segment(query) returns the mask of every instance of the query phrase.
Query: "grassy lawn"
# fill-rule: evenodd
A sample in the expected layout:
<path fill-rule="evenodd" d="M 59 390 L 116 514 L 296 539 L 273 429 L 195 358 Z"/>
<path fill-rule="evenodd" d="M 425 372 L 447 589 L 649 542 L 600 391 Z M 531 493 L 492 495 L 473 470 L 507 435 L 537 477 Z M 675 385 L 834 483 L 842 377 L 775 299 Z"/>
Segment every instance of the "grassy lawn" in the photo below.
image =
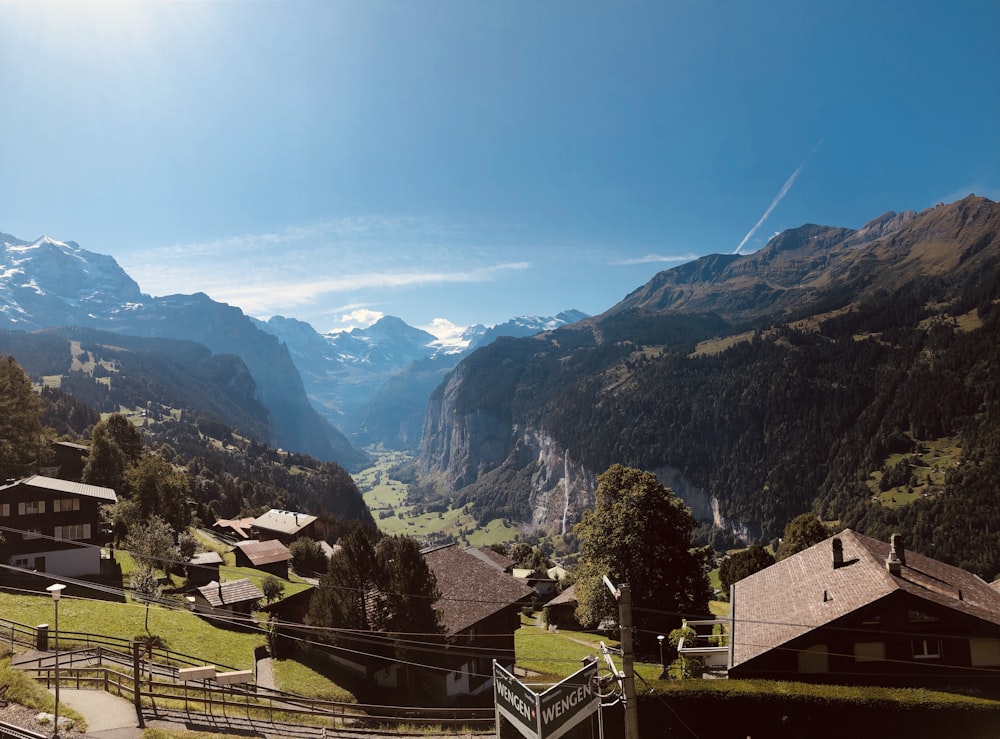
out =
<path fill-rule="evenodd" d="M 516 666 L 537 674 L 525 678 L 525 682 L 555 683 L 580 669 L 582 660 L 589 656 L 597 657 L 605 665 L 600 646 L 602 640 L 609 649 L 620 649 L 619 641 L 588 632 L 564 630 L 553 632 L 535 626 L 534 618 L 521 615 L 521 626 L 515 633 Z M 658 663 L 636 661 L 634 665 L 637 678 L 651 684 L 659 679 L 661 668 Z M 622 668 L 621 656 L 613 655 L 613 660 L 618 669 Z"/>
<path fill-rule="evenodd" d="M 188 611 L 169 609 L 152 604 L 148 610 L 150 633 L 162 636 L 169 649 L 195 656 L 209 664 L 218 664 L 240 669 L 251 669 L 254 664 L 254 648 L 265 643 L 263 632 L 245 632 L 219 628 Z M 145 634 L 146 608 L 145 604 L 89 600 L 74 597 L 74 593 L 92 597 L 71 586 L 65 591 L 59 607 L 59 627 L 64 632 L 83 632 L 130 639 Z M 0 593 L 0 613 L 4 618 L 30 626 L 54 622 L 54 609 L 50 596 Z"/>
<path fill-rule="evenodd" d="M 272 665 L 276 684 L 279 690 L 293 693 L 315 699 L 349 703 L 356 703 L 357 699 L 352 693 L 309 667 L 295 660 L 277 659 L 272 661 Z"/>
<path fill-rule="evenodd" d="M 55 708 L 55 698 L 40 683 L 28 677 L 24 672 L 10 667 L 9 655 L 5 649 L 0 649 L 0 685 L 9 685 L 4 697 L 7 700 L 41 712 L 53 713 Z M 60 701 L 60 717 L 65 716 L 72 719 L 77 729 L 86 730 L 86 722 L 83 717 Z"/>

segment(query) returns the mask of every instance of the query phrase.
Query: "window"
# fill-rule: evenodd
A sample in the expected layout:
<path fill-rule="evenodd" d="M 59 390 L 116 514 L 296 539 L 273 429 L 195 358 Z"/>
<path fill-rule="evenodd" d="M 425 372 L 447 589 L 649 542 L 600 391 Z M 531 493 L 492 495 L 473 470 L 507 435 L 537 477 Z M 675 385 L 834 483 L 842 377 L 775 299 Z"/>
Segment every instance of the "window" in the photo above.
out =
<path fill-rule="evenodd" d="M 28 559 L 24 558 L 13 559 L 13 564 L 15 567 L 28 568 Z"/>
<path fill-rule="evenodd" d="M 75 525 L 59 526 L 55 527 L 55 538 L 60 539 L 77 540 L 90 539 L 90 524 L 77 524 Z"/>
<path fill-rule="evenodd" d="M 908 610 L 908 618 L 910 622 L 933 622 L 939 619 L 935 616 L 931 615 L 919 610 L 913 609 Z"/>
<path fill-rule="evenodd" d="M 80 511 L 80 500 L 77 498 L 71 498 L 69 499 L 56 499 L 53 503 L 53 512 Z"/>
<path fill-rule="evenodd" d="M 18 504 L 18 511 L 20 515 L 45 514 L 45 501 L 26 501 Z"/>
<path fill-rule="evenodd" d="M 0 505 L 0 516 L 6 517 L 10 516 L 10 503 L 4 503 Z"/>
<path fill-rule="evenodd" d="M 941 655 L 941 645 L 940 640 L 932 639 L 917 639 L 911 641 L 912 653 L 914 659 L 938 659 Z"/>
<path fill-rule="evenodd" d="M 798 671 L 801 673 L 828 673 L 829 669 L 827 648 L 825 644 L 820 644 L 801 651 L 797 654 L 798 662 Z"/>
<path fill-rule="evenodd" d="M 885 658 L 885 651 L 884 642 L 859 642 L 854 644 L 854 654 L 855 662 L 864 662 L 883 661 Z"/>
<path fill-rule="evenodd" d="M 1000 666 L 1000 639 L 992 638 L 972 638 L 970 641 L 971 665 L 976 667 L 983 666 Z"/>
<path fill-rule="evenodd" d="M 38 529 L 28 529 L 22 532 L 22 539 L 27 540 L 38 539 L 41 535 L 41 531 Z"/>

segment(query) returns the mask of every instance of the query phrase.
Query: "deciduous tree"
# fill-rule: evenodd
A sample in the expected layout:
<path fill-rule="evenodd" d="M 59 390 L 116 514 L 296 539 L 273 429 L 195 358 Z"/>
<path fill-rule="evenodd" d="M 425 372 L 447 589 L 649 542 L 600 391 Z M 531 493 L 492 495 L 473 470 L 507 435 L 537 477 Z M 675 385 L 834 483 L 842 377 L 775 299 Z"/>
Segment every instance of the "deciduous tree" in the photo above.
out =
<path fill-rule="evenodd" d="M 776 560 L 780 561 L 827 538 L 831 534 L 818 518 L 811 514 L 801 514 L 790 521 L 785 528 L 781 543 L 776 551 Z"/>
<path fill-rule="evenodd" d="M 728 593 L 731 585 L 736 582 L 769 566 L 775 562 L 775 558 L 762 546 L 755 544 L 726 558 L 720 566 L 719 578 L 724 592 Z"/>
<path fill-rule="evenodd" d="M 581 562 L 577 571 L 578 618 L 583 625 L 593 627 L 606 618 L 617 618 L 617 607 L 601 578 L 606 575 L 616 584 L 629 583 L 634 609 L 633 620 L 636 630 L 635 648 L 653 654 L 657 646 L 655 636 L 667 633 L 678 626 L 683 616 L 693 617 L 707 614 L 710 591 L 705 569 L 705 552 L 692 550 L 691 537 L 695 524 L 689 510 L 677 496 L 651 473 L 615 464 L 599 476 L 594 510 L 586 513 L 576 528 L 580 543 Z"/>

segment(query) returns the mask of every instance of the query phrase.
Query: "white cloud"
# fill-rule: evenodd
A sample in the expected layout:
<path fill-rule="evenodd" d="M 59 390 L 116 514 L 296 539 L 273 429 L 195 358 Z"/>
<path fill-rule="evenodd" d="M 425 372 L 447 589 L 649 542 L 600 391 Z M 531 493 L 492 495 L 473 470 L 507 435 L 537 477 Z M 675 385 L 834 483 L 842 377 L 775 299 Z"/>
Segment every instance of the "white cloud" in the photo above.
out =
<path fill-rule="evenodd" d="M 457 326 L 449 320 L 444 318 L 434 318 L 429 325 L 417 326 L 421 329 L 430 333 L 442 341 L 452 341 L 460 338 L 466 327 Z"/>
<path fill-rule="evenodd" d="M 625 259 L 613 262 L 611 263 L 618 266 L 628 266 L 641 264 L 658 263 L 679 263 L 691 261 L 698 258 L 698 255 L 691 253 L 684 255 L 664 255 L 650 254 L 643 256 Z"/>
<path fill-rule="evenodd" d="M 361 308 L 345 314 L 340 317 L 339 322 L 345 324 L 351 324 L 354 326 L 366 327 L 372 325 L 385 316 L 384 312 Z"/>

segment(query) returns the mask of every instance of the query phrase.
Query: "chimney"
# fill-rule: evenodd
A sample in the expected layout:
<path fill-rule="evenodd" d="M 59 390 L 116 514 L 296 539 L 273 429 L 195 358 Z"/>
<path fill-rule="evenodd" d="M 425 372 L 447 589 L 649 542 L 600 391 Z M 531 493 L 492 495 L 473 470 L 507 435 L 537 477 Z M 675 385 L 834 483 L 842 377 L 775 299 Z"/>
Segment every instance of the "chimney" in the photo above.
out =
<path fill-rule="evenodd" d="M 889 573 L 895 576 L 901 576 L 901 571 L 902 563 L 899 559 L 895 550 L 896 549 L 891 549 L 887 558 L 886 563 Z"/>
<path fill-rule="evenodd" d="M 894 552 L 896 557 L 901 565 L 906 565 L 905 549 L 902 537 L 898 534 L 892 534 L 890 541 L 891 547 L 891 551 Z"/>
<path fill-rule="evenodd" d="M 834 569 L 838 569 L 844 565 L 843 542 L 838 538 L 834 538 L 832 541 L 833 567 Z"/>

